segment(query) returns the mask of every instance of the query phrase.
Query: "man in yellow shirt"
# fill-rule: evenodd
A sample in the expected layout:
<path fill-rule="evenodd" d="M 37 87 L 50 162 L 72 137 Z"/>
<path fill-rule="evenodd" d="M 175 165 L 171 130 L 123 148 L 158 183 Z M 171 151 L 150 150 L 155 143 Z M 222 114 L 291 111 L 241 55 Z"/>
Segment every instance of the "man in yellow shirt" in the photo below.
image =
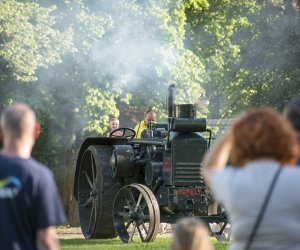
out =
<path fill-rule="evenodd" d="M 154 110 L 148 110 L 145 114 L 144 120 L 140 122 L 140 123 L 136 125 L 134 129 L 136 133 L 135 139 L 136 138 L 141 138 L 141 134 L 148 126 L 150 122 L 156 123 L 156 114 Z"/>

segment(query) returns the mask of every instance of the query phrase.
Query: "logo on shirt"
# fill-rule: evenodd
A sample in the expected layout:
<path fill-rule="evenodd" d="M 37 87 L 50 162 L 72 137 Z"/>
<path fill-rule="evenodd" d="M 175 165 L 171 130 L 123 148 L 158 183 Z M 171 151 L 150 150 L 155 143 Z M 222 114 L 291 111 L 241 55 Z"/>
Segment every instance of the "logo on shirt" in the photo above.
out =
<path fill-rule="evenodd" d="M 16 177 L 11 176 L 4 179 L 0 179 L 0 198 L 7 198 L 11 199 L 15 197 L 19 192 L 21 188 L 21 181 Z"/>

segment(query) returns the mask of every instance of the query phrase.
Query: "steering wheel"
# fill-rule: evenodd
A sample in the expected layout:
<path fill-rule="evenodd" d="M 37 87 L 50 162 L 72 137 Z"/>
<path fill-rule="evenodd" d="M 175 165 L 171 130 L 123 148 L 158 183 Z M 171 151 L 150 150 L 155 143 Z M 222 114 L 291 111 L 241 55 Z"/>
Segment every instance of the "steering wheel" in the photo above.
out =
<path fill-rule="evenodd" d="M 127 139 L 132 139 L 136 136 L 136 132 L 133 129 L 126 127 L 122 128 L 118 128 L 110 132 L 109 137 L 125 137 Z M 126 132 L 130 133 L 127 136 Z"/>

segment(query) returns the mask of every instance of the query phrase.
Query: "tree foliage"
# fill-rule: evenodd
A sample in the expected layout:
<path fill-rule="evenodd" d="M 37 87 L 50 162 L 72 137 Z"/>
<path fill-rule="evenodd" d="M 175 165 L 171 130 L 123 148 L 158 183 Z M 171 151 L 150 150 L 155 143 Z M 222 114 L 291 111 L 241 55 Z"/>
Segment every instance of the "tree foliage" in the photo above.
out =
<path fill-rule="evenodd" d="M 119 108 L 122 103 L 140 106 L 145 109 L 155 106 L 164 113 L 166 87 L 172 83 L 177 85 L 178 103 L 185 102 L 198 103 L 204 115 L 207 111 L 203 105 L 203 98 L 209 99 L 209 113 L 210 117 L 230 116 L 250 106 L 271 105 L 279 108 L 294 95 L 299 93 L 299 7 L 296 1 L 279 0 L 269 1 L 206 0 L 150 1 L 120 0 L 109 3 L 102 1 L 69 0 L 53 2 L 3 0 L 0 4 L 0 27 L 1 101 L 3 106 L 16 100 L 23 100 L 32 104 L 47 121 L 41 121 L 48 133 L 53 130 L 49 145 L 56 143 L 62 145 L 63 141 L 71 141 L 75 133 L 80 141 L 86 133 L 104 134 L 110 116 L 119 116 Z"/>
<path fill-rule="evenodd" d="M 1 2 L 1 45 L 0 54 L 5 75 L 1 81 L 3 106 L 15 101 L 26 101 L 35 108 L 41 120 L 43 130 L 37 146 L 37 153 L 46 152 L 60 155 L 75 141 L 80 142 L 86 134 L 104 134 L 110 116 L 119 116 L 119 107 L 122 103 L 140 106 L 145 109 L 155 106 L 159 110 L 162 118 L 164 113 L 166 88 L 171 82 L 178 86 L 178 101 L 198 102 L 204 92 L 200 84 L 202 79 L 204 67 L 199 57 L 195 56 L 191 50 L 185 47 L 184 41 L 185 31 L 185 18 L 182 11 L 182 3 L 151 1 L 140 2 L 119 0 L 110 5 L 105 1 L 86 1 L 76 0 L 57 2 L 38 1 L 32 2 L 7 0 Z"/>
<path fill-rule="evenodd" d="M 86 135 L 99 135 L 105 133 L 110 116 L 119 116 L 121 105 L 138 106 L 145 110 L 150 107 L 157 107 L 159 119 L 165 118 L 165 105 L 166 89 L 169 84 L 176 84 L 177 103 L 197 103 L 201 114 L 216 118 L 233 116 L 243 110 L 253 106 L 269 105 L 280 108 L 295 95 L 299 95 L 300 83 L 300 48 L 299 1 L 291 0 L 167 0 L 163 1 L 155 0 L 140 1 L 134 0 L 116 0 L 111 2 L 104 0 L 29 1 L 3 0 L 0 5 L 0 109 L 13 102 L 20 101 L 26 102 L 33 106 L 42 125 L 42 131 L 34 152 L 40 160 L 49 165 L 59 168 L 76 149 Z M 208 110 L 205 101 L 209 101 Z"/>
<path fill-rule="evenodd" d="M 51 16 L 51 12 L 55 11 L 55 5 L 48 8 L 41 7 L 36 3 L 24 3 L 13 0 L 5 0 L 0 2 L 0 25 L 1 43 L 0 56 L 4 59 L 11 71 L 14 78 L 19 81 L 32 81 L 37 80 L 36 71 L 39 68 L 46 68 L 50 65 L 61 63 L 63 54 L 72 50 L 73 46 L 72 40 L 73 30 L 70 28 L 64 31 L 57 30 L 54 26 L 56 21 L 54 16 Z"/>
<path fill-rule="evenodd" d="M 195 54 L 203 60 L 205 67 L 205 81 L 203 85 L 210 103 L 210 117 L 232 116 L 243 110 L 253 106 L 269 105 L 280 108 L 295 95 L 299 94 L 299 7 L 296 1 L 233 1 L 188 1 L 185 5 L 185 11 L 187 18 L 188 45 Z"/>

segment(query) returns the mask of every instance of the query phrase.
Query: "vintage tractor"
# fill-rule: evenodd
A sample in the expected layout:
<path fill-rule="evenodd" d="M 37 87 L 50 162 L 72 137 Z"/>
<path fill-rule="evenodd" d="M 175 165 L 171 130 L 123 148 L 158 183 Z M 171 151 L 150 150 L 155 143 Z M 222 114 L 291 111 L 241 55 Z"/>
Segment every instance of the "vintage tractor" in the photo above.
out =
<path fill-rule="evenodd" d="M 216 223 L 221 226 L 217 235 L 222 235 L 227 224 L 227 218 L 219 205 L 213 198 L 203 179 L 202 168 L 202 159 L 211 142 L 211 131 L 206 128 L 206 118 L 195 118 L 196 112 L 195 106 L 191 104 L 175 105 L 175 85 L 169 85 L 167 101 L 168 113 L 167 123 L 150 124 L 141 139 L 135 139 L 135 131 L 129 128 L 119 128 L 123 133 L 123 137 L 94 137 L 86 138 L 82 144 L 78 154 L 75 177 L 74 194 L 78 202 L 79 215 L 81 227 L 84 237 L 88 239 L 96 238 L 103 239 L 119 236 L 122 241 L 128 243 L 138 240 L 145 242 L 154 241 L 158 232 L 160 222 L 175 223 L 180 218 L 188 216 L 199 217 L 208 223 Z"/>

